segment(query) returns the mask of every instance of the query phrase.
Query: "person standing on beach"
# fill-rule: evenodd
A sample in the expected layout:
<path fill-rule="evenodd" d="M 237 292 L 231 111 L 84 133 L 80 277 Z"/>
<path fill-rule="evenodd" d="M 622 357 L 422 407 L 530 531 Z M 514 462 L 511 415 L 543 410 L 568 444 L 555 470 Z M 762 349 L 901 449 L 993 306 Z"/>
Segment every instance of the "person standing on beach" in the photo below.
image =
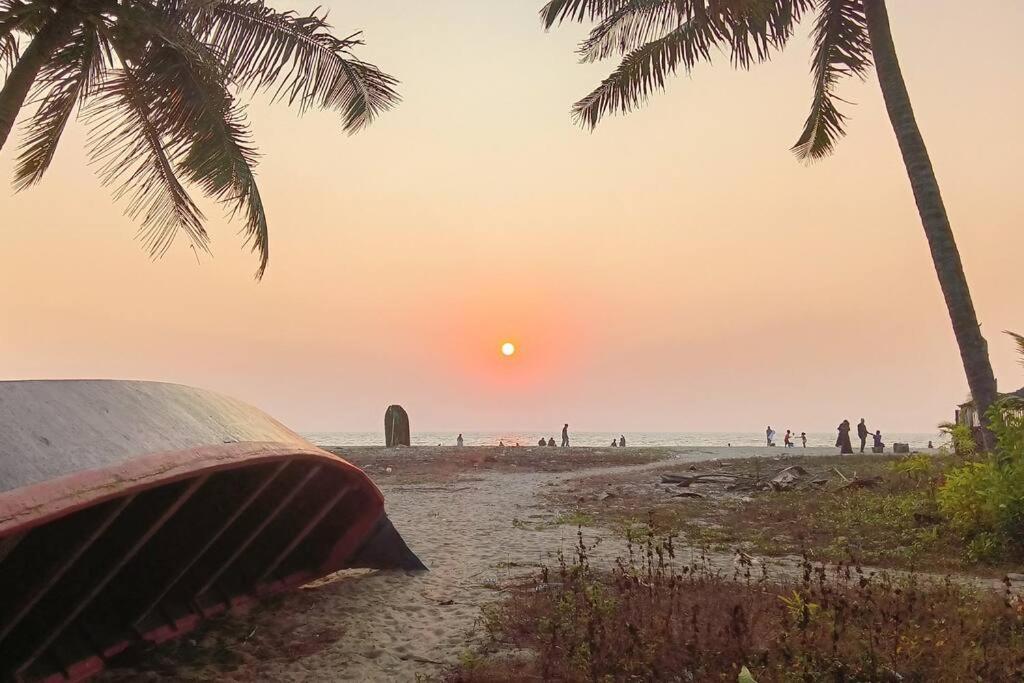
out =
<path fill-rule="evenodd" d="M 457 445 L 458 447 L 462 447 L 464 446 L 464 442 L 463 435 L 460 433 L 457 438 Z"/>
<path fill-rule="evenodd" d="M 862 417 L 857 427 L 857 433 L 860 440 L 860 453 L 864 454 L 866 442 L 870 432 L 866 426 L 865 419 Z"/>
<path fill-rule="evenodd" d="M 805 448 L 807 447 L 807 437 L 805 432 L 801 432 L 801 433 L 800 437 L 802 442 L 802 447 Z"/>
<path fill-rule="evenodd" d="M 562 434 L 562 438 L 561 447 L 566 448 L 564 447 L 569 447 L 568 423 L 563 425 Z"/>
<path fill-rule="evenodd" d="M 626 441 L 624 435 L 620 435 L 619 442 L 619 447 L 625 448 L 626 446 Z"/>
<path fill-rule="evenodd" d="M 836 446 L 840 448 L 840 454 L 853 454 L 853 450 L 850 438 L 850 432 L 851 428 L 848 420 L 843 420 L 838 429 L 838 436 Z"/>
<path fill-rule="evenodd" d="M 766 430 L 766 444 L 769 448 L 773 446 L 773 440 L 775 435 L 775 431 L 769 425 Z"/>

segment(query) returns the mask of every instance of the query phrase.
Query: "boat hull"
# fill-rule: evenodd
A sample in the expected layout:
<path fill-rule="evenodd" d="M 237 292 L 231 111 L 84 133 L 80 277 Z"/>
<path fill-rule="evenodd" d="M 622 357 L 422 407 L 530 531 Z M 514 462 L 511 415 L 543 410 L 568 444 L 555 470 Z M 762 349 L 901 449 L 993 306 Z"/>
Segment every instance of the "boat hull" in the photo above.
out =
<path fill-rule="evenodd" d="M 80 680 L 100 671 L 109 659 L 137 641 L 163 642 L 195 628 L 203 620 L 347 567 L 424 569 L 388 521 L 381 493 L 361 470 L 341 458 L 315 447 L 253 407 L 218 395 L 178 385 L 136 382 L 76 381 L 68 382 L 0 382 L 0 638 L 0 677 L 34 680 Z"/>

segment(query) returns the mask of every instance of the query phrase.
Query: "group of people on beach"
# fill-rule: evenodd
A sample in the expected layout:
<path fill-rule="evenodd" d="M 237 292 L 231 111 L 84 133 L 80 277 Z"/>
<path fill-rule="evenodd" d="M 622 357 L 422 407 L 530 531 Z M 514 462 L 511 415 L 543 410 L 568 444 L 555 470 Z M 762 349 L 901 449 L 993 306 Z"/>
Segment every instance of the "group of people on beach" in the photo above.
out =
<path fill-rule="evenodd" d="M 857 434 L 860 441 L 860 453 L 864 453 L 868 437 L 873 437 L 873 450 L 880 453 L 885 445 L 882 440 L 882 433 L 878 429 L 872 435 L 862 417 L 857 426 Z M 840 454 L 853 454 L 854 452 L 850 436 L 851 426 L 849 420 L 843 420 L 838 427 L 838 436 L 835 447 L 840 448 Z M 784 446 L 788 448 L 795 447 L 796 434 L 791 430 L 787 429 L 784 438 Z M 776 431 L 769 425 L 766 430 L 766 443 L 768 447 L 775 447 Z M 799 438 L 805 449 L 807 445 L 807 437 L 805 432 L 801 432 Z"/>
<path fill-rule="evenodd" d="M 876 430 L 872 435 L 863 417 L 857 425 L 857 434 L 860 441 L 860 453 L 864 453 L 868 436 L 873 436 L 873 451 L 877 452 L 881 452 L 884 447 L 880 430 Z M 854 452 L 850 437 L 851 426 L 849 420 L 843 420 L 838 427 L 838 435 L 836 446 L 840 448 L 840 454 L 853 454 Z"/>
<path fill-rule="evenodd" d="M 797 438 L 795 434 L 792 430 L 787 429 L 784 438 L 784 446 L 788 448 L 795 447 L 795 438 Z M 775 441 L 776 433 L 770 425 L 766 428 L 766 439 L 768 447 L 775 447 Z M 805 432 L 801 432 L 799 437 L 802 443 L 802 447 L 806 448 L 807 444 L 807 437 Z"/>
<path fill-rule="evenodd" d="M 566 422 L 563 426 L 561 433 L 561 447 L 568 448 L 570 444 L 569 432 L 568 430 L 569 426 Z M 546 439 L 544 438 L 539 439 L 537 443 L 538 447 L 556 447 L 556 442 L 553 436 Z M 613 438 L 611 443 L 611 447 L 626 447 L 626 440 L 624 436 L 620 434 L 620 436 L 617 440 Z M 459 433 L 457 437 L 456 442 L 457 447 L 464 447 L 464 441 L 463 434 Z M 503 441 L 499 441 L 499 447 L 504 447 Z M 518 442 L 514 446 L 519 447 Z"/>
<path fill-rule="evenodd" d="M 565 423 L 562 429 L 561 438 L 561 447 L 565 448 L 569 447 L 570 443 L 568 429 L 569 425 Z M 546 440 L 542 438 L 538 441 L 538 446 L 543 447 L 555 447 L 556 443 L 553 437 L 550 437 Z"/>

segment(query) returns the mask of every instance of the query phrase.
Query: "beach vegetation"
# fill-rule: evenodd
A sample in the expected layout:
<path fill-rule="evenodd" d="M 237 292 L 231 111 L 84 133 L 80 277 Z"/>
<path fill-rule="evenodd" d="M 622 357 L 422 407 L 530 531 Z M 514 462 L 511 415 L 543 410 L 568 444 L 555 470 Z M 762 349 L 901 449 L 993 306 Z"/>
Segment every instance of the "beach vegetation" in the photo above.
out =
<path fill-rule="evenodd" d="M 1009 590 L 978 588 L 947 579 L 870 572 L 855 564 L 820 565 L 804 557 L 796 573 L 774 576 L 741 562 L 730 571 L 719 570 L 704 556 L 680 563 L 673 538 L 651 535 L 609 568 L 593 567 L 581 533 L 572 557 L 560 556 L 557 564 L 517 587 L 510 598 L 487 611 L 484 621 L 489 638 L 471 667 L 452 670 L 450 678 L 457 681 L 540 680 L 588 681 L 607 680 L 849 681 L 1016 680 L 1024 674 L 1024 602 Z"/>
<path fill-rule="evenodd" d="M 934 454 L 915 453 L 907 456 L 786 457 L 768 464 L 761 459 L 735 460 L 726 471 L 745 477 L 756 469 L 772 472 L 796 466 L 806 469 L 805 483 L 786 490 L 729 491 L 725 484 L 702 484 L 700 499 L 677 498 L 671 488 L 651 483 L 658 475 L 641 472 L 577 480 L 564 494 L 551 493 L 552 500 L 590 518 L 588 526 L 603 526 L 634 542 L 648 533 L 675 534 L 689 547 L 716 552 L 742 552 L 772 557 L 805 555 L 816 562 L 857 562 L 876 567 L 965 572 L 994 576 L 1014 571 L 1024 559 L 1024 551 L 1015 539 L 1020 533 L 1020 485 L 1014 466 L 996 470 L 988 459 L 978 460 L 941 452 Z M 849 486 L 854 479 L 869 482 L 871 486 Z M 996 431 L 1002 434 L 998 416 L 993 418 Z M 616 496 L 603 497 L 610 489 Z"/>
<path fill-rule="evenodd" d="M 968 557 L 978 562 L 991 562 L 1024 557 L 1024 415 L 1018 402 L 1006 400 L 997 403 L 990 408 L 989 424 L 996 439 L 996 448 L 982 460 L 968 462 L 947 472 L 944 483 L 938 493 L 939 506 L 953 528 L 965 542 Z"/>

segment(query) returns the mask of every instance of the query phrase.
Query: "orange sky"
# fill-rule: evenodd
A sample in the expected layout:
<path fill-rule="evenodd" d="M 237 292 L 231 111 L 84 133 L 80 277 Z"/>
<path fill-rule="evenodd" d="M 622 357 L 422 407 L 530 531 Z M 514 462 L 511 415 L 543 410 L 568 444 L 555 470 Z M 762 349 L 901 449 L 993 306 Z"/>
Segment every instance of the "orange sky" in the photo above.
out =
<path fill-rule="evenodd" d="M 256 264 L 216 207 L 208 207 L 214 255 L 199 263 L 183 240 L 160 262 L 150 263 L 126 220 L 86 165 L 82 127 L 72 126 L 44 184 L 22 194 L 0 189 L 0 355 L 4 378 L 99 377 L 159 379 L 207 387 L 247 399 L 300 430 L 378 429 L 387 403 L 404 403 L 416 429 L 554 428 L 567 420 L 580 430 L 761 431 L 767 423 L 815 432 L 863 416 L 885 431 L 931 430 L 966 393 L 966 383 L 909 188 L 874 80 L 846 85 L 851 132 L 833 158 L 805 168 L 789 155 L 810 101 L 808 22 L 784 55 L 749 72 L 732 72 L 724 58 L 670 84 L 670 90 L 630 117 L 609 119 L 592 134 L 572 127 L 567 108 L 613 65 L 576 65 L 572 51 L 580 26 L 542 33 L 533 1 L 330 2 L 332 20 L 341 34 L 364 28 L 368 45 L 360 54 L 402 79 L 403 104 L 356 138 L 343 136 L 335 114 L 295 112 L 257 98 L 249 110 L 263 158 L 258 175 L 271 222 L 271 265 L 263 283 L 251 280 Z M 983 12 L 965 12 L 957 0 L 890 2 L 903 67 L 949 210 L 1002 389 L 1024 384 L 1006 329 L 1024 330 L 1019 280 L 1024 210 L 1017 163 L 1024 153 L 1019 123 L 1024 91 L 1016 45 L 1024 2 L 989 0 Z M 498 346 L 508 337 L 521 349 L 514 359 L 501 358 Z M 0 176 L 10 178 L 14 149 L 0 153 Z"/>

